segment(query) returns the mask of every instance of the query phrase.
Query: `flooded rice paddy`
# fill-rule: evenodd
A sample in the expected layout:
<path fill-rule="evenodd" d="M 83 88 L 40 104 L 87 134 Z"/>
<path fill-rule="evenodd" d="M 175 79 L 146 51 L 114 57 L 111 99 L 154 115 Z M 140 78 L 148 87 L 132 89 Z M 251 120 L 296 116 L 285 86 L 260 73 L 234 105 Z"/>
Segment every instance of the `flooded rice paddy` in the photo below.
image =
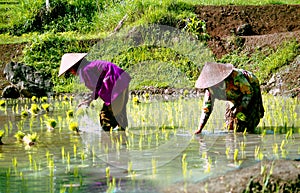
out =
<path fill-rule="evenodd" d="M 201 135 L 194 136 L 193 132 L 197 127 L 200 115 L 202 103 L 202 98 L 185 98 L 167 99 L 163 97 L 144 96 L 139 98 L 131 97 L 128 106 L 129 129 L 125 132 L 118 131 L 104 132 L 99 127 L 98 112 L 102 105 L 101 101 L 94 101 L 90 108 L 75 109 L 79 100 L 70 96 L 62 96 L 53 98 L 49 98 L 14 100 L 2 100 L 0 111 L 0 134 L 4 132 L 2 139 L 3 145 L 0 145 L 0 192 L 159 192 L 164 188 L 178 182 L 193 183 L 243 167 L 247 167 L 265 159 L 300 159 L 300 105 L 297 99 L 264 96 L 265 116 L 261 121 L 256 134 L 227 132 L 224 128 L 223 122 L 225 103 L 217 101 L 213 112 Z"/>

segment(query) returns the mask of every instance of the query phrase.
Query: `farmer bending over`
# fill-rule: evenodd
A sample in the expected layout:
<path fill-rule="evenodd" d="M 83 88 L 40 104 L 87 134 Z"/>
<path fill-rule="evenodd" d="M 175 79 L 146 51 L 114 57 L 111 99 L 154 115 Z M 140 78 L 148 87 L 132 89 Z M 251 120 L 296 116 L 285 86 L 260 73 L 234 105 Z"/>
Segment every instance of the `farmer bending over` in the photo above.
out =
<path fill-rule="evenodd" d="M 244 131 L 246 128 L 248 132 L 254 132 L 254 130 L 259 123 L 261 118 L 264 116 L 264 110 L 259 81 L 255 75 L 245 70 L 234 68 L 232 64 L 224 64 L 209 62 L 204 65 L 204 67 L 196 83 L 197 88 L 205 89 L 204 101 L 198 129 L 195 131 L 195 135 L 201 133 L 213 109 L 215 99 L 226 100 L 226 113 L 225 111 L 226 128 L 230 130 L 236 129 L 236 131 Z"/>
<path fill-rule="evenodd" d="M 99 60 L 89 61 L 85 58 L 87 54 L 85 53 L 67 53 L 62 56 L 61 64 L 58 77 L 67 72 L 68 73 L 79 76 L 81 82 L 84 82 L 85 86 L 93 92 L 90 98 L 80 103 L 78 107 L 85 105 L 89 106 L 91 102 L 99 97 L 104 101 L 104 103 L 100 113 L 100 125 L 104 131 L 110 131 L 110 129 L 118 129 L 125 130 L 128 125 L 127 114 L 126 109 L 126 105 L 128 101 L 128 89 L 131 78 L 128 73 L 111 62 Z"/>

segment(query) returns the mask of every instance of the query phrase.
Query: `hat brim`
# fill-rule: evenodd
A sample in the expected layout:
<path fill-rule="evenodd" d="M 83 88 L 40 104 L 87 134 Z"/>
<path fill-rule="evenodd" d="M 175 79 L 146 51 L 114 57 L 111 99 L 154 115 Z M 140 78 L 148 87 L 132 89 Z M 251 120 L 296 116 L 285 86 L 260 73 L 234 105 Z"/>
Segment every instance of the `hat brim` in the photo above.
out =
<path fill-rule="evenodd" d="M 58 77 L 62 76 L 65 73 L 76 64 L 84 58 L 87 54 L 88 53 L 67 53 L 63 55 L 62 58 L 60 67 Z"/>
<path fill-rule="evenodd" d="M 198 88 L 202 89 L 211 87 L 219 83 L 225 79 L 232 73 L 234 66 L 231 64 L 226 64 L 211 62 L 207 62 L 204 66 L 195 84 L 195 87 Z"/>

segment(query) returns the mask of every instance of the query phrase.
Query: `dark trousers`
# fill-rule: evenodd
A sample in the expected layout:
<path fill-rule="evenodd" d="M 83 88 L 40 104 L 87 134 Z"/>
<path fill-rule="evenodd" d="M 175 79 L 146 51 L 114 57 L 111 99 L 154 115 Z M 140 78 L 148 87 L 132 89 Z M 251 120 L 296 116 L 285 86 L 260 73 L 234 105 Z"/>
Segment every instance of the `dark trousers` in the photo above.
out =
<path fill-rule="evenodd" d="M 128 88 L 126 88 L 111 104 L 107 106 L 104 103 L 100 113 L 100 124 L 103 130 L 105 131 L 109 131 L 117 126 L 119 126 L 121 130 L 125 130 L 128 125 L 128 121 L 127 116 L 126 107 L 128 100 Z"/>

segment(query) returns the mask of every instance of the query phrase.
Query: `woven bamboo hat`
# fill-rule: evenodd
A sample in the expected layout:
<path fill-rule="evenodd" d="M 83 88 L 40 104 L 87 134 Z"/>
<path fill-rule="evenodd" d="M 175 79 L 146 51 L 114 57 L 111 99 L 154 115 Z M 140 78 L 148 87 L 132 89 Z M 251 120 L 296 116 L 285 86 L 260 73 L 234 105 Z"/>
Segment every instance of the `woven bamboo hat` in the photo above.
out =
<path fill-rule="evenodd" d="M 211 62 L 207 62 L 204 66 L 196 82 L 195 87 L 198 88 L 208 88 L 215 85 L 219 83 L 229 76 L 233 70 L 233 68 L 234 68 L 232 64 L 226 64 Z"/>
<path fill-rule="evenodd" d="M 66 72 L 73 66 L 81 60 L 88 54 L 86 53 L 67 53 L 63 55 L 62 58 L 60 67 L 58 77 L 65 73 Z"/>

